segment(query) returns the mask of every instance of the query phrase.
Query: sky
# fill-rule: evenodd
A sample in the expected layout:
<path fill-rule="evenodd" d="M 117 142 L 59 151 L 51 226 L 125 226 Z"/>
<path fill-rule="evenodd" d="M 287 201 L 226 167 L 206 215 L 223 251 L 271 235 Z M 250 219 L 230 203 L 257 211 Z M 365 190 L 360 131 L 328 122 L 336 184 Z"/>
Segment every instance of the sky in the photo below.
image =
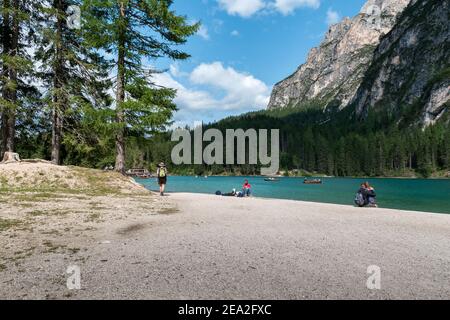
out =
<path fill-rule="evenodd" d="M 319 45 L 330 25 L 339 22 L 346 16 L 353 17 L 360 11 L 366 0 L 175 0 L 172 7 L 179 14 L 187 16 L 191 22 L 200 21 L 202 25 L 198 33 L 190 38 L 181 48 L 191 55 L 190 59 L 183 61 L 174 61 L 162 59 L 149 62 L 165 72 L 154 76 L 154 82 L 160 85 L 177 89 L 177 96 L 175 100 L 179 110 L 174 117 L 174 126 L 193 126 L 195 122 L 209 123 L 230 116 L 263 109 L 267 107 L 273 85 L 290 75 L 305 61 L 311 48 Z"/>

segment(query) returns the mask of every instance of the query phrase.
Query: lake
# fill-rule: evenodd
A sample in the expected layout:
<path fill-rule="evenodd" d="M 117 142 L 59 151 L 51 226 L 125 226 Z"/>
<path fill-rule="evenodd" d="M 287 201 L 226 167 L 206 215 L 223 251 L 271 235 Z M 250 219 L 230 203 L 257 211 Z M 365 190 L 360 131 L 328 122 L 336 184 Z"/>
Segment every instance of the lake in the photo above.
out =
<path fill-rule="evenodd" d="M 303 185 L 304 178 L 282 178 L 277 182 L 266 182 L 263 177 L 195 177 L 173 176 L 168 181 L 167 192 L 180 192 L 213 194 L 217 191 L 230 192 L 234 188 L 241 190 L 244 179 L 248 179 L 252 185 L 252 192 L 255 197 L 297 200 L 348 205 L 352 205 L 357 190 L 362 182 L 368 181 L 375 187 L 377 194 L 377 200 L 380 207 L 387 208 L 450 214 L 450 180 L 400 179 L 387 179 L 383 178 L 375 179 L 327 178 L 322 179 L 324 183 L 320 185 Z M 149 189 L 155 191 L 160 190 L 155 179 L 145 180 L 137 179 L 138 183 L 145 185 Z"/>

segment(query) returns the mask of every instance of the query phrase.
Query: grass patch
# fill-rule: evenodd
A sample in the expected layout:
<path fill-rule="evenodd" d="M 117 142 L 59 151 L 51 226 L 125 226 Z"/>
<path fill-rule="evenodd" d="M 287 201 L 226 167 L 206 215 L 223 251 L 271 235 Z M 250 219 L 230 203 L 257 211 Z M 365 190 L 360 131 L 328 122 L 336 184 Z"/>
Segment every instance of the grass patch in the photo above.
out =
<path fill-rule="evenodd" d="M 47 212 L 39 210 L 36 210 L 29 212 L 28 215 L 33 216 L 43 216 L 47 215 Z"/>
<path fill-rule="evenodd" d="M 22 208 L 26 209 L 27 208 L 31 208 L 35 206 L 34 204 L 30 203 L 19 203 L 18 205 Z"/>
<path fill-rule="evenodd" d="M 72 213 L 72 211 L 70 210 L 63 210 L 57 209 L 53 209 L 51 210 L 44 211 L 40 210 L 35 210 L 28 213 L 28 215 L 36 217 L 43 216 L 61 216 L 66 215 Z"/>
<path fill-rule="evenodd" d="M 168 215 L 175 214 L 180 212 L 181 211 L 176 208 L 163 208 L 158 211 L 158 214 Z"/>
<path fill-rule="evenodd" d="M 60 236 L 62 235 L 61 232 L 60 232 L 57 230 L 52 230 L 50 231 L 40 232 L 44 235 L 55 235 Z"/>
<path fill-rule="evenodd" d="M 20 261 L 32 255 L 35 249 L 35 247 L 33 247 L 20 251 L 14 252 L 13 257 L 6 259 L 8 260 L 15 263 L 18 265 Z"/>
<path fill-rule="evenodd" d="M 82 249 L 78 248 L 67 248 L 68 252 L 69 250 L 71 254 L 76 254 Z"/>
<path fill-rule="evenodd" d="M 23 223 L 19 220 L 13 219 L 4 219 L 0 218 L 0 231 L 4 231 L 14 227 L 16 227 L 22 224 Z"/>
<path fill-rule="evenodd" d="M 100 213 L 93 213 L 91 214 L 90 214 L 84 222 L 97 222 L 99 221 L 101 217 Z"/>
<path fill-rule="evenodd" d="M 48 240 L 46 241 L 44 241 L 43 244 L 47 249 L 46 248 L 45 253 L 54 253 L 60 249 L 66 248 L 66 246 L 64 245 L 57 245 Z"/>

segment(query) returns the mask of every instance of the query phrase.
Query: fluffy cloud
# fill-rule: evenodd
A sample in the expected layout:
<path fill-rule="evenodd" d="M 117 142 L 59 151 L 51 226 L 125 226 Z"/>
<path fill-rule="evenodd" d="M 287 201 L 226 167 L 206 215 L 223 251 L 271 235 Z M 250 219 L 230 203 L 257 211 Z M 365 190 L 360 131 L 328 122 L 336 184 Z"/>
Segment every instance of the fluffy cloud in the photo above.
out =
<path fill-rule="evenodd" d="M 233 30 L 230 34 L 232 35 L 230 36 L 235 36 L 236 37 L 240 35 L 239 31 L 237 30 Z"/>
<path fill-rule="evenodd" d="M 210 39 L 209 32 L 207 27 L 203 25 L 201 25 L 197 33 L 197 35 L 206 40 L 208 40 Z"/>
<path fill-rule="evenodd" d="M 180 110 L 177 114 L 175 119 L 178 123 L 187 122 L 198 117 L 200 111 L 202 118 L 209 118 L 213 120 L 232 114 L 239 114 L 248 111 L 262 109 L 266 107 L 269 101 L 270 95 L 270 88 L 263 82 L 252 75 L 238 71 L 230 67 L 225 67 L 220 61 L 208 64 L 205 63 L 198 66 L 189 74 L 180 72 L 177 66 L 171 66 L 169 73 L 155 74 L 152 79 L 156 84 L 177 90 L 177 96 L 175 101 Z"/>
<path fill-rule="evenodd" d="M 316 9 L 320 7 L 320 0 L 251 0 L 217 0 L 221 8 L 225 10 L 232 15 L 238 15 L 247 18 L 265 9 L 274 10 L 280 12 L 284 15 L 292 14 L 297 8 L 304 7 L 308 7 Z"/>
<path fill-rule="evenodd" d="M 156 74 L 153 76 L 153 80 L 157 85 L 169 88 L 177 89 L 177 96 L 175 100 L 176 104 L 182 109 L 199 110 L 211 108 L 215 105 L 216 102 L 209 92 L 201 90 L 190 89 L 186 87 L 176 80 L 174 78 L 172 74 L 166 73 L 162 73 L 160 74 Z"/>
<path fill-rule="evenodd" d="M 221 105 L 223 109 L 260 108 L 264 107 L 268 104 L 269 94 L 270 94 L 268 86 L 253 76 L 249 74 L 239 72 L 230 67 L 225 68 L 221 62 L 216 62 L 209 64 L 201 64 L 190 74 L 190 81 L 195 84 L 203 85 L 222 90 L 226 95 L 221 101 Z"/>
<path fill-rule="evenodd" d="M 333 10 L 330 7 L 327 12 L 327 17 L 326 22 L 328 25 L 332 25 L 337 23 L 339 22 L 341 18 L 338 12 Z"/>
<path fill-rule="evenodd" d="M 249 17 L 251 16 L 265 7 L 265 2 L 262 0 L 218 0 L 220 7 L 227 11 L 230 15 L 238 15 L 244 17 Z"/>
<path fill-rule="evenodd" d="M 320 0 L 275 0 L 275 1 L 274 5 L 277 10 L 283 14 L 286 15 L 293 13 L 297 8 L 304 7 L 308 7 L 312 8 L 317 9 L 320 7 Z"/>

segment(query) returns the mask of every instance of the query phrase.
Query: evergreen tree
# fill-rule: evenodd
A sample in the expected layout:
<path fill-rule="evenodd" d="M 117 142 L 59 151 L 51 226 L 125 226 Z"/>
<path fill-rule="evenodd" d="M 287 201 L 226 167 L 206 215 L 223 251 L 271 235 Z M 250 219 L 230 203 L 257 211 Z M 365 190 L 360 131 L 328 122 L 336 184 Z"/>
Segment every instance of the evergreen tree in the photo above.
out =
<path fill-rule="evenodd" d="M 316 170 L 317 171 L 321 173 L 328 173 L 330 172 L 329 167 L 329 157 L 330 153 L 328 144 L 327 140 L 321 135 L 319 133 L 316 137 L 316 151 L 315 149 L 317 163 Z"/>
<path fill-rule="evenodd" d="M 0 91 L 1 133 L 2 137 L 1 156 L 6 152 L 13 152 L 15 149 L 16 125 L 16 117 L 19 110 L 21 108 L 20 97 L 26 95 L 27 90 L 32 90 L 32 87 L 27 83 L 27 79 L 32 72 L 32 65 L 31 58 L 27 51 L 29 44 L 33 42 L 34 27 L 30 18 L 31 14 L 34 10 L 35 3 L 22 0 L 4 0 L 0 2 L 1 31 L 0 29 L 0 47 L 1 51 L 0 60 Z"/>
<path fill-rule="evenodd" d="M 40 31 L 40 42 L 36 57 L 41 64 L 40 76 L 47 89 L 48 94 L 46 98 L 52 114 L 52 128 L 51 159 L 54 164 L 61 164 L 61 150 L 64 139 L 83 144 L 82 137 L 78 128 L 80 119 L 76 119 L 81 112 L 90 105 L 97 106 L 107 105 L 108 101 L 105 93 L 108 86 L 107 77 L 107 64 L 85 39 L 85 35 L 90 33 L 90 27 L 85 22 L 81 29 L 71 25 L 67 21 L 69 6 L 81 6 L 81 1 L 75 0 L 48 0 L 41 2 Z"/>
<path fill-rule="evenodd" d="M 176 108 L 172 101 L 176 93 L 172 90 L 158 87 L 151 82 L 151 73 L 155 71 L 145 67 L 142 59 L 155 59 L 161 57 L 167 57 L 173 59 L 187 59 L 189 55 L 175 48 L 176 46 L 185 43 L 188 37 L 196 33 L 198 29 L 198 24 L 189 25 L 186 17 L 177 15 L 170 7 L 173 1 L 169 0 L 86 0 L 83 7 L 86 12 L 90 13 L 90 40 L 97 48 L 102 49 L 107 53 L 115 56 L 113 60 L 115 74 L 116 148 L 116 170 L 123 173 L 125 169 L 125 140 L 127 131 L 137 130 L 145 134 L 157 129 L 162 129 L 169 121 L 173 112 Z"/>
<path fill-rule="evenodd" d="M 450 170 L 450 130 L 446 129 L 448 130 L 445 130 L 445 135 L 444 135 L 442 147 L 443 151 L 443 167 L 448 170 Z"/>

